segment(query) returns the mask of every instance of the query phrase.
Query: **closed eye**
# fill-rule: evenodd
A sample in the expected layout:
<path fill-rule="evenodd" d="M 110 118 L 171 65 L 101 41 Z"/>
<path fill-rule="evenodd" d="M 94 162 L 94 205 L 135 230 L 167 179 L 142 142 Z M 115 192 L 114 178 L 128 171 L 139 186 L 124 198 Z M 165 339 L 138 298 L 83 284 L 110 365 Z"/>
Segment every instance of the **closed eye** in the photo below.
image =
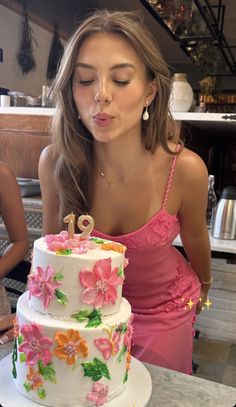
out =
<path fill-rule="evenodd" d="M 114 80 L 114 84 L 115 83 L 119 86 L 125 86 L 129 84 L 130 82 L 130 80 Z"/>
<path fill-rule="evenodd" d="M 79 80 L 79 84 L 86 86 L 86 85 L 90 85 L 93 81 L 94 80 Z"/>

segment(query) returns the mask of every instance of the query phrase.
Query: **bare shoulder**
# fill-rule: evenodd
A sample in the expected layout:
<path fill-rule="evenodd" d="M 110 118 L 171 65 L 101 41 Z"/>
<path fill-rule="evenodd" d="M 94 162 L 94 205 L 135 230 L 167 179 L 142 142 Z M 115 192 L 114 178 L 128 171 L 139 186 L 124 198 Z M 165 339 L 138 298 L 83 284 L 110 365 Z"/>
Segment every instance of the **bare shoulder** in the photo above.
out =
<path fill-rule="evenodd" d="M 56 163 L 58 158 L 58 154 L 56 150 L 55 145 L 51 144 L 47 146 L 46 146 L 41 153 L 39 160 L 38 171 L 39 169 L 39 177 L 40 179 L 43 174 L 53 173 L 55 168 Z"/>
<path fill-rule="evenodd" d="M 40 157 L 39 163 L 48 164 L 53 165 L 57 159 L 58 158 L 58 154 L 56 148 L 54 144 L 51 144 L 47 146 L 42 150 Z"/>
<path fill-rule="evenodd" d="M 192 197 L 192 199 L 198 199 L 198 197 L 202 195 L 206 195 L 208 186 L 208 171 L 206 166 L 204 162 L 200 156 L 194 152 L 184 147 L 179 154 L 177 158 L 175 174 L 175 180 L 179 188 L 181 195 L 186 197 L 187 196 Z"/>
<path fill-rule="evenodd" d="M 190 179 L 199 177 L 200 178 L 207 175 L 207 169 L 205 164 L 201 157 L 197 154 L 191 150 L 185 147 L 183 147 L 179 152 L 177 156 L 176 167 L 176 173 L 177 177 L 181 177 L 181 179 Z M 177 149 L 177 145 L 174 143 L 169 143 L 168 145 L 171 151 L 176 153 Z M 163 150 L 164 153 L 167 157 L 167 161 L 170 163 L 174 157 Z"/>
<path fill-rule="evenodd" d="M 1 180 L 10 179 L 8 178 L 14 177 L 13 171 L 10 168 L 7 164 L 1 161 L 0 162 L 0 174 Z"/>
<path fill-rule="evenodd" d="M 179 176 L 184 179 L 189 180 L 196 179 L 194 180 L 201 179 L 207 177 L 208 177 L 208 173 L 207 168 L 204 162 L 200 156 L 194 152 L 184 147 L 180 152 L 177 159 L 176 171 Z"/>
<path fill-rule="evenodd" d="M 1 161 L 0 162 L 0 186 L 1 190 L 9 190 L 11 184 L 15 186 L 17 182 L 16 181 L 16 177 L 14 173 L 10 167 L 5 163 Z"/>

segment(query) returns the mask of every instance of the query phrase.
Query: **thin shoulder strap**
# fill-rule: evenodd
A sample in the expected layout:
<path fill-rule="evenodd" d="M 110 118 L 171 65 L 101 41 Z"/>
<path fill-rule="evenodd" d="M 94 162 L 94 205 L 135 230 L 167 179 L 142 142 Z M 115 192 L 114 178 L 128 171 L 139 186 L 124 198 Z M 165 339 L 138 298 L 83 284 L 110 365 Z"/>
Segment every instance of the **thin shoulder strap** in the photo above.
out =
<path fill-rule="evenodd" d="M 178 155 L 179 154 L 175 154 L 173 158 L 171 168 L 169 174 L 167 183 L 164 196 L 162 207 L 162 209 L 165 209 L 169 193 L 169 192 L 171 185 L 174 174 L 175 169 L 176 165 L 176 162 Z M 176 150 L 177 153 L 178 153 L 181 147 L 181 144 L 178 144 Z"/>

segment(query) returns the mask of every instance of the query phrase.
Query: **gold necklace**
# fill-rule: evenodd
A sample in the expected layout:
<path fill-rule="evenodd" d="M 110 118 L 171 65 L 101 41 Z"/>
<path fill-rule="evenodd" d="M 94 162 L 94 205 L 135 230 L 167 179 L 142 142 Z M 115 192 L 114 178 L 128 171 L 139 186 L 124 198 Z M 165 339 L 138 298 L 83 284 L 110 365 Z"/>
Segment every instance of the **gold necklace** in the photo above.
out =
<path fill-rule="evenodd" d="M 139 158 L 127 168 L 125 172 L 127 173 L 123 176 L 119 176 L 116 181 L 117 182 L 123 180 L 124 182 L 127 177 L 128 177 L 127 172 L 128 172 L 135 167 L 135 165 L 143 158 L 143 154 L 141 157 L 137 157 Z M 107 183 L 109 186 L 113 183 L 107 178 L 105 171 L 98 167 L 98 171 L 101 176 Z"/>

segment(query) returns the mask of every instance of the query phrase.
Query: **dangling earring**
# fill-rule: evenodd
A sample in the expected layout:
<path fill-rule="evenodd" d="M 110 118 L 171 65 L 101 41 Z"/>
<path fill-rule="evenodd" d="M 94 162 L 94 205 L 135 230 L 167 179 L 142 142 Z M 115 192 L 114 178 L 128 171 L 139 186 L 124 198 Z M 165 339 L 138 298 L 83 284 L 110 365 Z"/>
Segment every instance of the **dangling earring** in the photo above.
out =
<path fill-rule="evenodd" d="M 78 118 L 80 121 L 81 118 L 79 114 L 78 113 Z"/>
<path fill-rule="evenodd" d="M 147 100 L 145 109 L 142 116 L 142 118 L 145 122 L 146 121 L 148 120 L 150 116 L 149 115 L 148 108 L 149 100 L 148 102 Z"/>

